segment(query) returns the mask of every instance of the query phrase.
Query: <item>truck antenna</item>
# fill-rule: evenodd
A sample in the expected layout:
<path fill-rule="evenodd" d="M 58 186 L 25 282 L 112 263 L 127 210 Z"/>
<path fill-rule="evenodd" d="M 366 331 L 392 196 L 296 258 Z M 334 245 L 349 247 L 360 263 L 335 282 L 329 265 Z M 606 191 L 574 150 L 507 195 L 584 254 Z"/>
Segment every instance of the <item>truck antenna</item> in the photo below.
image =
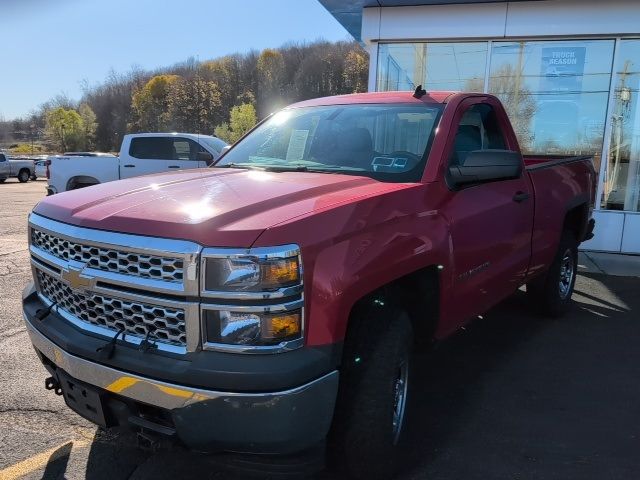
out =
<path fill-rule="evenodd" d="M 414 97 L 418 99 L 419 99 L 427 93 L 426 90 L 423 89 L 422 85 L 418 85 L 415 90 L 413 96 Z"/>

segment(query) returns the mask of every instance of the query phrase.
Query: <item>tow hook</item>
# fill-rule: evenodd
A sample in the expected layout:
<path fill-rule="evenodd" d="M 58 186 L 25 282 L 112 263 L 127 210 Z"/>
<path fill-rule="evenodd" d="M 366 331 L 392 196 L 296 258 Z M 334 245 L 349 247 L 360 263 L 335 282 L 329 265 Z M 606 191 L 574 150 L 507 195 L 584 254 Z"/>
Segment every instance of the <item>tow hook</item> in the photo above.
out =
<path fill-rule="evenodd" d="M 56 395 L 62 395 L 62 391 L 61 386 L 59 382 L 56 378 L 52 377 L 49 377 L 45 379 L 45 388 L 48 390 L 53 390 Z"/>

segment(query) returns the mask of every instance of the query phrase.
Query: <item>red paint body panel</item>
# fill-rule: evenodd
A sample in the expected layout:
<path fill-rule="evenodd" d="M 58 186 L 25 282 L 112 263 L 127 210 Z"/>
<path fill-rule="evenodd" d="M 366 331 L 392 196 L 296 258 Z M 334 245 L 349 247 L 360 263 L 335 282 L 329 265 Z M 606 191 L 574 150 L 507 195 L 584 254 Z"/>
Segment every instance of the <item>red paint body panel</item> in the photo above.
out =
<path fill-rule="evenodd" d="M 90 228 L 160 237 L 190 240 L 208 246 L 248 248 L 265 228 L 319 209 L 396 189 L 402 189 L 402 185 L 377 182 L 365 177 L 297 172 L 273 173 L 232 169 L 200 169 L 158 175 L 144 176 L 72 191 L 49 197 L 36 206 L 34 212 L 64 222 Z"/>
<path fill-rule="evenodd" d="M 34 212 L 61 221 L 90 228 L 196 241 L 204 246 L 239 247 L 299 244 L 304 264 L 307 345 L 320 345 L 340 341 L 344 337 L 350 311 L 357 300 L 396 279 L 424 267 L 440 266 L 440 318 L 435 336 L 442 338 L 513 292 L 533 276 L 544 272 L 554 257 L 567 210 L 593 201 L 595 176 L 590 160 L 578 160 L 556 165 L 547 158 L 527 157 L 521 178 L 472 186 L 456 192 L 448 187 L 444 176 L 459 121 L 465 108 L 481 101 L 493 105 L 505 133 L 508 149 L 520 150 L 503 107 L 494 96 L 445 92 L 431 93 L 418 100 L 405 91 L 324 98 L 298 103 L 292 107 L 361 103 L 446 103 L 433 143 L 421 183 L 385 183 L 359 176 L 300 172 L 278 173 L 220 169 L 187 171 L 129 179 L 49 197 L 38 205 Z M 512 200 L 515 193 L 530 193 L 529 200 L 519 203 Z"/>

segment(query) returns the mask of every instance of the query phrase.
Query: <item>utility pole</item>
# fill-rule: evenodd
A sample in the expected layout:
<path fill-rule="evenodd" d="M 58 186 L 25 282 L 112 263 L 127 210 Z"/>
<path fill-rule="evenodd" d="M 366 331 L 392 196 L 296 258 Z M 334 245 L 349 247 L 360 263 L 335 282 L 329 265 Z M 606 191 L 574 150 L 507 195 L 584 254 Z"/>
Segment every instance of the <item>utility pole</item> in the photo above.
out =
<path fill-rule="evenodd" d="M 414 52 L 414 61 L 413 84 L 411 88 L 414 89 L 420 84 L 424 85 L 424 88 L 428 90 L 429 88 L 427 80 L 427 43 L 420 43 L 413 46 Z"/>
<path fill-rule="evenodd" d="M 611 176 L 605 186 L 606 197 L 608 198 L 612 190 L 616 189 L 616 187 L 621 166 L 620 160 L 623 129 L 623 123 L 625 115 L 625 110 L 627 109 L 630 99 L 630 91 L 626 86 L 626 80 L 629 73 L 630 62 L 626 61 L 624 65 L 623 70 L 620 74 L 620 80 L 616 95 L 617 97 L 616 108 L 613 120 L 615 123 L 615 135 L 614 144 L 615 153 L 613 166 L 611 170 Z"/>
<path fill-rule="evenodd" d="M 514 84 L 514 107 L 517 108 L 519 101 L 520 92 L 522 79 L 522 72 L 524 56 L 524 43 L 522 40 L 519 44 L 518 64 L 517 66 Z"/>
<path fill-rule="evenodd" d="M 33 124 L 30 124 L 31 142 L 31 154 L 33 157 L 34 153 L 34 146 L 35 128 L 35 124 L 31 123 Z"/>
<path fill-rule="evenodd" d="M 61 124 L 61 134 L 62 152 L 60 153 L 65 153 L 66 149 L 64 134 L 65 132 L 65 125 L 63 121 Z"/>

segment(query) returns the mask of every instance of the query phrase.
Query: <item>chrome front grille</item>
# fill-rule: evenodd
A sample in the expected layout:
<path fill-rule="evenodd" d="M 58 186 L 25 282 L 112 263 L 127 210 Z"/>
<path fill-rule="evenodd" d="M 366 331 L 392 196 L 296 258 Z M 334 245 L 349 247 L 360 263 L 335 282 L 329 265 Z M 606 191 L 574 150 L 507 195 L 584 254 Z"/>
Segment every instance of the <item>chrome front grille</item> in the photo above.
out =
<path fill-rule="evenodd" d="M 179 283 L 183 282 L 184 274 L 184 262 L 182 258 L 169 257 L 124 251 L 122 250 L 79 243 L 33 228 L 31 232 L 32 245 L 62 260 L 82 262 L 91 268 L 109 272 L 169 282 Z"/>
<path fill-rule="evenodd" d="M 148 336 L 148 341 L 155 342 L 158 351 L 179 354 L 196 351 L 200 344 L 199 289 L 199 260 L 202 247 L 195 243 L 182 240 L 158 238 L 92 229 L 66 224 L 33 214 L 29 218 L 29 233 L 31 261 L 36 290 L 45 302 L 54 302 L 61 317 L 80 329 L 110 339 L 120 330 L 124 330 L 126 343 L 138 345 Z"/>
<path fill-rule="evenodd" d="M 90 291 L 76 290 L 52 276 L 40 270 L 36 270 L 40 293 L 50 301 L 56 303 L 56 307 L 87 323 L 115 331 L 124 330 L 125 335 L 131 335 L 143 338 L 149 333 L 151 339 L 171 345 L 185 347 L 187 342 L 186 335 L 185 310 L 150 304 L 145 302 L 128 300 Z"/>

